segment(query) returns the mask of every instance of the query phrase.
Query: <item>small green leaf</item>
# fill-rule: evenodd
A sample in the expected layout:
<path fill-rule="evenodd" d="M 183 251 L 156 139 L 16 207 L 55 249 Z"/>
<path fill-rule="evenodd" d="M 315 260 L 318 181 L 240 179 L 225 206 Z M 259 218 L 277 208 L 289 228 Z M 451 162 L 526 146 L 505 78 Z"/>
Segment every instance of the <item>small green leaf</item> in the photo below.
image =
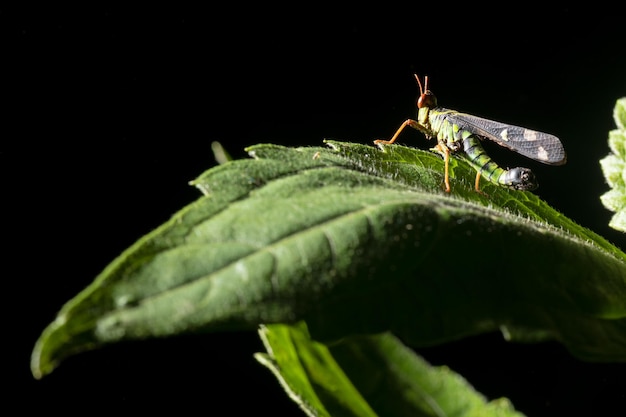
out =
<path fill-rule="evenodd" d="M 215 141 L 211 143 L 211 147 L 216 161 L 219 164 L 223 164 L 232 160 L 234 159 L 231 156 L 225 149 L 220 142 Z"/>
<path fill-rule="evenodd" d="M 372 146 L 326 141 L 332 148 L 292 148 L 261 144 L 248 149 L 255 159 L 228 162 L 207 171 L 193 182 L 205 195 L 173 216 L 168 222 L 139 240 L 105 268 L 92 284 L 62 307 L 56 320 L 45 329 L 33 350 L 31 368 L 37 378 L 49 373 L 67 356 L 118 341 L 170 336 L 184 333 L 256 328 L 260 324 L 305 322 L 316 341 L 333 341 L 352 335 L 391 331 L 413 346 L 433 345 L 471 335 L 501 330 L 511 340 L 557 339 L 576 355 L 587 360 L 626 361 L 626 256 L 603 238 L 573 222 L 529 192 L 516 192 L 485 182 L 485 195 L 474 192 L 475 171 L 460 159 L 451 162 L 452 193 L 443 192 L 443 161 L 435 154 L 395 145 L 383 146 L 384 152 Z"/>
<path fill-rule="evenodd" d="M 272 371 L 293 400 L 311 416 L 451 416 L 464 417 L 477 416 L 520 417 L 508 400 L 503 398 L 489 402 L 463 378 L 445 366 L 433 367 L 389 333 L 349 338 L 329 347 L 311 339 L 304 324 L 290 326 L 286 325 L 268 325 L 261 328 L 260 333 L 268 352 L 255 354 L 256 359 Z"/>
<path fill-rule="evenodd" d="M 609 224 L 612 228 L 622 231 L 626 231 L 626 124 L 626 98 L 621 98 L 616 103 L 613 114 L 615 123 L 618 128 L 609 132 L 609 147 L 612 153 L 608 155 L 600 161 L 601 168 L 608 184 L 612 189 L 601 196 L 601 200 L 604 206 L 615 213 Z"/>
<path fill-rule="evenodd" d="M 372 416 L 376 415 L 341 369 L 326 346 L 320 343 L 313 342 L 306 331 L 306 326 L 269 325 L 261 327 L 259 333 L 267 350 L 267 354 L 259 353 L 255 354 L 256 359 L 262 364 L 272 371 L 292 399 L 306 412 L 312 416 Z"/>
<path fill-rule="evenodd" d="M 624 174 L 625 170 L 624 169 L 625 161 L 621 159 L 614 154 L 611 154 L 600 160 L 601 167 L 605 176 L 607 182 L 611 188 L 626 189 Z M 606 207 L 614 211 L 617 211 L 617 209 Z"/>
<path fill-rule="evenodd" d="M 626 97 L 625 97 L 618 100 L 614 109 L 614 120 L 619 131 L 626 131 Z"/>

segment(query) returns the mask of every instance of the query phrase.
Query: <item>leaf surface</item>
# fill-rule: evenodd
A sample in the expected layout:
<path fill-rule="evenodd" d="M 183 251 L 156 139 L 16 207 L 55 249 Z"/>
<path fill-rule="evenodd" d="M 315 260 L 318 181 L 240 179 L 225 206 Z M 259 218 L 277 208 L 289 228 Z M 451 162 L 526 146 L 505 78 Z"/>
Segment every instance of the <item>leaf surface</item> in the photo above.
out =
<path fill-rule="evenodd" d="M 62 308 L 55 321 L 47 327 L 34 348 L 31 367 L 36 378 L 49 373 L 64 357 L 118 341 L 170 336 L 182 333 L 256 328 L 260 324 L 305 322 L 316 341 L 332 341 L 352 335 L 390 331 L 414 346 L 432 345 L 478 333 L 500 330 L 510 339 L 529 341 L 557 339 L 576 355 L 587 360 L 626 361 L 626 283 L 625 254 L 598 235 L 578 225 L 531 194 L 484 184 L 485 195 L 473 192 L 474 171 L 462 160 L 451 160 L 452 193 L 442 192 L 443 164 L 438 155 L 396 145 L 384 146 L 382 151 L 371 146 L 329 141 L 330 147 L 292 148 L 261 144 L 248 149 L 254 159 L 233 161 L 211 169 L 192 182 L 205 195 L 173 216 L 171 220 L 139 240 L 105 268 L 95 281 Z"/>

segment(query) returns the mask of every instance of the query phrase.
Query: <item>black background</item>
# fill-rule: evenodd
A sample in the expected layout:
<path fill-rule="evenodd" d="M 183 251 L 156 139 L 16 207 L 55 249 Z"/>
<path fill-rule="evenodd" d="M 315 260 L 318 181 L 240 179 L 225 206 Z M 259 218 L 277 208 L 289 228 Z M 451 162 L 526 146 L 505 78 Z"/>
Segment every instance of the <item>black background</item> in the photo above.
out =
<path fill-rule="evenodd" d="M 120 252 L 200 195 L 186 183 L 215 164 L 209 144 L 219 140 L 235 158 L 247 157 L 244 146 L 269 142 L 294 146 L 321 145 L 324 138 L 365 143 L 390 136 L 405 118 L 414 117 L 417 89 L 412 73 L 427 74 L 442 106 L 555 134 L 561 138 L 568 153 L 568 165 L 549 168 L 497 148 L 489 150 L 500 163 L 532 167 L 541 182 L 537 193 L 560 211 L 624 248 L 624 236 L 606 226 L 612 214 L 603 208 L 598 197 L 607 190 L 597 161 L 607 153 L 607 132 L 614 127 L 612 111 L 616 99 L 626 95 L 626 63 L 618 13 L 583 9 L 579 6 L 544 8 L 482 8 L 439 3 L 405 8 L 353 9 L 302 4 L 272 9 L 266 5 L 225 7 L 67 8 L 1 9 L 3 131 L 0 152 L 5 230 L 4 270 L 5 344 L 9 372 L 3 397 L 17 401 L 22 410 L 47 409 L 69 413 L 87 406 L 96 410 L 161 410 L 165 407 L 216 415 L 215 408 L 227 408 L 229 415 L 256 411 L 274 414 L 303 415 L 284 393 L 272 375 L 251 357 L 263 348 L 255 332 L 218 334 L 119 345 L 73 357 L 40 382 L 29 375 L 29 356 L 36 339 L 63 304 L 81 290 Z M 432 363 L 450 365 L 490 399 L 506 396 L 527 416 L 578 414 L 624 406 L 623 365 L 583 363 L 573 358 L 559 344 L 522 345 L 506 344 L 499 335 L 487 335 L 420 351 Z M 399 142 L 425 148 L 430 145 L 416 132 L 406 132 Z"/>

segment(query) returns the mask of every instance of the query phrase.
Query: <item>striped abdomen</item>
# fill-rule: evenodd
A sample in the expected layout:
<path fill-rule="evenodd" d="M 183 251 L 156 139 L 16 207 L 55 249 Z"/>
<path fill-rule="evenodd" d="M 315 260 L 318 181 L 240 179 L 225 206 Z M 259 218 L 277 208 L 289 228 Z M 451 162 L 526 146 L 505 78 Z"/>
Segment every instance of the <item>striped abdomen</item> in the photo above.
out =
<path fill-rule="evenodd" d="M 479 137 L 466 131 L 462 135 L 467 137 L 462 138 L 463 150 L 469 163 L 484 177 L 494 183 L 517 190 L 532 190 L 538 187 L 535 177 L 531 170 L 527 168 L 519 167 L 508 169 L 502 168 L 487 155 L 480 142 Z"/>

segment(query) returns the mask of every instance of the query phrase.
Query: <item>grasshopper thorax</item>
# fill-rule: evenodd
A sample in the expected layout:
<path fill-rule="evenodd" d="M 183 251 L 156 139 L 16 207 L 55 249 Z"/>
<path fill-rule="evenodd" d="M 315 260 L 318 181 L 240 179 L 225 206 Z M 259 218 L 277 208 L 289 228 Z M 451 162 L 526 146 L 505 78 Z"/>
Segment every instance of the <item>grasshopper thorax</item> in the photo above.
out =
<path fill-rule="evenodd" d="M 424 76 L 424 86 L 422 86 L 421 82 L 418 76 L 414 74 L 420 89 L 420 96 L 417 101 L 417 105 L 418 109 L 425 108 L 432 108 L 437 107 L 437 101 L 436 97 L 428 88 L 428 76 Z"/>

